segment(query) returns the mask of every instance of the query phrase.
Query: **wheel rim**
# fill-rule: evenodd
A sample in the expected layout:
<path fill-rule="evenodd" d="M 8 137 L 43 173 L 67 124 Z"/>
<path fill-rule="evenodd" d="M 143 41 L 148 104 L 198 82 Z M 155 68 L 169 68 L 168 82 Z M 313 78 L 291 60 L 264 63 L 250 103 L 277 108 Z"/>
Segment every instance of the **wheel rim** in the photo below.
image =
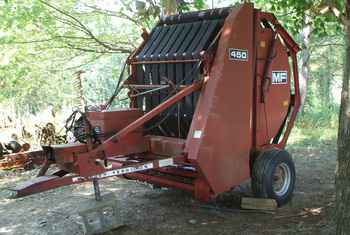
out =
<path fill-rule="evenodd" d="M 291 183 L 291 171 L 289 167 L 286 163 L 280 163 L 277 167 L 275 171 L 274 178 L 274 183 L 273 187 L 274 191 L 277 196 L 281 196 L 285 195 L 288 191 Z"/>

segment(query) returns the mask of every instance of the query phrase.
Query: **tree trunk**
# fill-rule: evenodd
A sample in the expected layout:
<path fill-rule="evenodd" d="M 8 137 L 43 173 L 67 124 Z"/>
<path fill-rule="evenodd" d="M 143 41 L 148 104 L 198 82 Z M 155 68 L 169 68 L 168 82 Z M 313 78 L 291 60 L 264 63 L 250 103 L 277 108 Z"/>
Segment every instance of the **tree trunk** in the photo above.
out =
<path fill-rule="evenodd" d="M 326 63 L 324 67 L 324 72 L 322 69 L 322 77 L 321 75 L 318 82 L 319 86 L 319 95 L 322 102 L 322 107 L 326 109 L 329 108 L 330 108 L 332 102 L 331 101 L 331 91 L 330 93 L 331 88 L 332 68 L 330 58 L 327 56 L 325 59 L 325 63 Z"/>
<path fill-rule="evenodd" d="M 166 16 L 176 14 L 178 13 L 178 8 L 177 1 L 175 0 L 162 0 L 161 2 L 162 8 L 162 12 L 164 16 Z"/>
<path fill-rule="evenodd" d="M 345 43 L 346 47 L 345 56 L 343 80 L 342 88 L 341 103 L 339 117 L 338 144 L 338 164 L 336 176 L 336 200 L 337 204 L 336 209 L 336 220 L 337 224 L 336 235 L 346 235 L 350 234 L 350 119 L 349 90 L 350 68 L 350 27 L 349 23 L 344 23 L 345 31 Z M 350 11 L 350 0 L 346 0 L 346 22 L 350 22 L 349 9 Z"/>
<path fill-rule="evenodd" d="M 310 76 L 310 53 L 309 49 L 310 37 L 312 31 L 311 20 L 309 16 L 306 16 L 304 20 L 305 24 L 305 25 L 302 32 L 301 31 L 302 50 L 303 48 L 302 55 L 302 69 L 300 83 L 300 87 L 301 103 L 300 110 L 302 111 L 304 106 L 307 94 L 309 78 Z"/>

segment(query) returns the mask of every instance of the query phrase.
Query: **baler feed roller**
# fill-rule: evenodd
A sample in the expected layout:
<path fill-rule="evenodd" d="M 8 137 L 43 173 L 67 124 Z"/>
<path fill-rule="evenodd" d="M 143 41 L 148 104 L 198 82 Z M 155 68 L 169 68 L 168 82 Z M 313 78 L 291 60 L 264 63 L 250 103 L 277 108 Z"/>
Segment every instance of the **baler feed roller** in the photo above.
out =
<path fill-rule="evenodd" d="M 273 15 L 254 8 L 253 4 L 242 4 L 234 7 L 187 13 L 162 18 L 151 32 L 143 34 L 144 42 L 129 57 L 127 62 L 130 76 L 120 88 L 129 89 L 130 108 L 108 111 L 88 111 L 83 116 L 81 131 L 86 131 L 87 142 L 44 147 L 46 160 L 39 178 L 16 189 L 19 197 L 70 184 L 93 181 L 96 187 L 98 179 L 114 176 L 143 181 L 160 186 L 178 188 L 191 192 L 198 200 L 207 201 L 251 178 L 254 193 L 258 196 L 274 198 L 280 206 L 290 200 L 294 188 L 295 176 L 294 164 L 284 148 L 298 112 L 300 104 L 297 59 L 298 46 Z M 46 171 L 53 163 L 61 169 L 53 175 L 45 175 Z"/>

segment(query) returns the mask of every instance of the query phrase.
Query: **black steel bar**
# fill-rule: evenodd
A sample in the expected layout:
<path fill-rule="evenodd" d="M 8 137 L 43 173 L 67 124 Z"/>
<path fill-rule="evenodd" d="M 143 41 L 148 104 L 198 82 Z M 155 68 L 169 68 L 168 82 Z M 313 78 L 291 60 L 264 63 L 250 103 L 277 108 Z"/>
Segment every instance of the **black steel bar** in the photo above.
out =
<path fill-rule="evenodd" d="M 164 36 L 163 40 L 160 42 L 156 50 L 154 51 L 152 59 L 155 60 L 160 60 L 161 56 L 162 55 L 160 55 L 163 50 L 167 45 L 171 37 L 176 29 L 176 26 L 169 26 L 169 30 L 167 32 Z"/>
<path fill-rule="evenodd" d="M 190 95 L 185 97 L 185 103 L 183 112 L 184 112 L 185 117 L 184 117 L 186 129 L 186 133 L 188 133 L 192 119 L 193 111 L 195 107 L 194 108 L 193 101 L 193 93 Z M 188 74 L 192 72 L 195 65 L 194 63 L 187 63 L 183 66 L 185 66 L 185 74 Z M 185 81 L 185 85 L 189 85 L 193 83 L 193 78 L 198 76 L 198 72 Z"/>
<path fill-rule="evenodd" d="M 179 15 L 174 15 L 161 18 L 160 23 L 161 24 L 166 24 L 170 25 L 171 24 L 184 23 L 198 21 L 206 20 L 223 19 L 227 17 L 230 13 L 232 9 L 230 6 L 226 8 L 212 9 L 204 11 L 191 12 L 187 13 L 183 13 Z"/>
<path fill-rule="evenodd" d="M 169 87 L 169 85 L 154 85 L 148 84 L 150 85 L 146 84 L 145 85 L 133 84 L 126 84 L 128 85 L 123 85 L 123 88 L 137 89 L 142 90 L 153 89 L 158 88 Z M 185 85 L 182 85 L 178 86 L 178 88 L 182 89 L 187 87 Z M 176 84 L 176 82 L 173 83 Z"/>
<path fill-rule="evenodd" d="M 142 58 L 141 60 L 150 60 L 153 56 L 154 55 L 156 50 L 158 50 L 160 44 L 164 38 L 168 31 L 170 27 L 171 26 L 166 26 L 162 27 L 160 32 L 158 36 L 150 48 L 147 52 Z"/>
<path fill-rule="evenodd" d="M 189 33 L 187 34 L 185 39 L 178 51 L 175 54 L 174 52 L 174 57 L 177 59 L 183 59 L 183 53 L 187 52 L 187 50 L 189 47 L 195 36 L 198 32 L 201 26 L 202 22 L 195 22 L 197 23 L 193 23 L 193 26 Z"/>
<path fill-rule="evenodd" d="M 150 85 L 151 83 L 151 65 L 150 65 L 144 64 L 146 65 L 143 65 L 145 69 L 145 85 Z M 152 96 L 147 96 L 146 99 L 146 112 L 150 111 L 152 108 Z"/>
<path fill-rule="evenodd" d="M 174 32 L 172 34 L 170 39 L 169 39 L 167 44 L 160 54 L 159 56 L 160 60 L 165 60 L 167 56 L 174 44 L 178 39 L 182 33 L 184 28 L 184 24 L 181 24 L 172 26 L 176 28 Z"/>
<path fill-rule="evenodd" d="M 137 60 L 144 58 L 143 57 L 148 51 L 153 44 L 156 39 L 158 36 L 160 32 L 162 27 L 161 26 L 157 26 L 159 27 L 156 27 L 153 31 L 150 36 L 150 38 L 145 45 L 141 52 L 136 57 Z"/>
<path fill-rule="evenodd" d="M 207 49 L 207 48 L 214 39 L 217 34 L 222 26 L 224 21 L 222 20 L 216 20 L 214 21 L 210 21 L 210 24 L 206 32 L 202 37 L 200 41 L 197 45 L 197 46 L 193 51 L 192 58 L 200 58 L 200 52 Z"/>
<path fill-rule="evenodd" d="M 193 25 L 192 23 L 187 23 L 189 24 L 184 24 L 184 28 L 182 32 L 179 36 L 175 42 L 173 46 L 169 52 L 166 56 L 169 59 L 175 59 L 175 53 L 179 50 L 185 39 L 187 35 L 190 31 L 191 30 Z"/>
<path fill-rule="evenodd" d="M 129 96 L 132 97 L 134 97 L 143 96 L 151 93 L 158 92 L 158 91 L 166 89 L 170 87 L 171 86 L 163 86 L 158 88 L 157 88 L 143 92 L 138 93 L 134 95 Z"/>
<path fill-rule="evenodd" d="M 179 137 L 178 130 L 177 119 L 178 109 L 178 105 L 176 105 L 176 107 L 170 110 L 169 109 L 169 113 L 171 111 L 166 125 L 168 125 L 168 127 L 170 130 L 174 138 L 175 137 Z M 172 84 L 179 85 L 181 84 L 176 84 L 175 73 L 176 75 L 175 66 L 177 65 L 173 64 L 167 64 L 167 76 L 169 80 Z"/>
<path fill-rule="evenodd" d="M 187 49 L 186 52 L 183 53 L 183 57 L 186 59 L 192 59 L 192 55 L 199 43 L 208 29 L 210 23 L 207 21 L 203 21 L 200 26 L 200 27 L 191 42 L 191 43 Z"/>
<path fill-rule="evenodd" d="M 187 60 L 164 60 L 160 61 L 156 60 L 152 61 L 154 60 L 142 61 L 137 61 L 130 63 L 133 64 L 137 65 L 140 64 L 173 64 L 177 63 L 192 62 L 197 62 L 202 60 L 200 59 L 191 59 Z"/>
<path fill-rule="evenodd" d="M 138 84 L 143 85 L 144 83 L 144 75 L 142 65 L 137 65 L 136 68 L 136 80 Z M 142 101 L 143 97 L 137 97 L 136 99 L 136 103 L 138 108 L 142 109 L 142 103 L 143 103 Z"/>

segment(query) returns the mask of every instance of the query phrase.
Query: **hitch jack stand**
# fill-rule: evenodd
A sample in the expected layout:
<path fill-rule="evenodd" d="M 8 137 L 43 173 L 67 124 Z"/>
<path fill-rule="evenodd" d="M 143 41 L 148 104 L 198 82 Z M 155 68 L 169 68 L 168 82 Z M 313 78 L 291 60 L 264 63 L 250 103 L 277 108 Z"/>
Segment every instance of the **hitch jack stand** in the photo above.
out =
<path fill-rule="evenodd" d="M 101 201 L 101 195 L 100 188 L 99 184 L 98 179 L 94 178 L 93 181 L 94 192 L 95 196 L 95 200 L 97 201 Z"/>

